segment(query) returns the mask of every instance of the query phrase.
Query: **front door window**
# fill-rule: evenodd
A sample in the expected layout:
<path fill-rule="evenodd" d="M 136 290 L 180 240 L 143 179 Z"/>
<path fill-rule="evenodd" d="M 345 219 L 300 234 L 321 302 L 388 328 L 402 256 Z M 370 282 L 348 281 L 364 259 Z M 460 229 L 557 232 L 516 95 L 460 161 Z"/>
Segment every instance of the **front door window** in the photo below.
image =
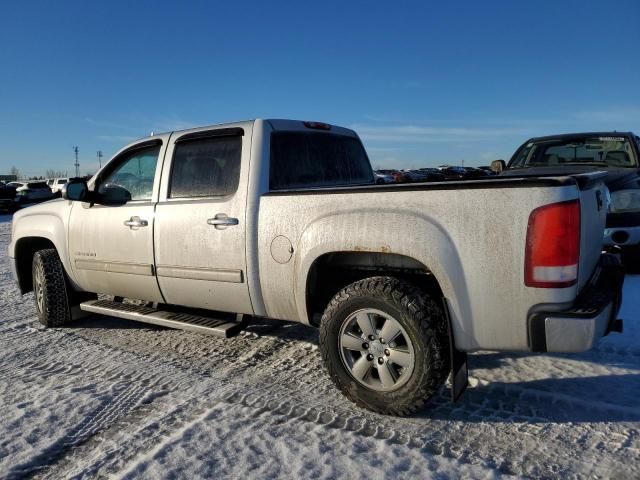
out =
<path fill-rule="evenodd" d="M 132 200 L 151 200 L 152 196 L 156 166 L 160 149 L 160 145 L 138 149 L 126 154 L 124 158 L 116 164 L 115 168 L 101 181 L 98 189 L 98 193 L 104 193 L 105 187 L 112 185 L 117 185 L 129 191 Z"/>

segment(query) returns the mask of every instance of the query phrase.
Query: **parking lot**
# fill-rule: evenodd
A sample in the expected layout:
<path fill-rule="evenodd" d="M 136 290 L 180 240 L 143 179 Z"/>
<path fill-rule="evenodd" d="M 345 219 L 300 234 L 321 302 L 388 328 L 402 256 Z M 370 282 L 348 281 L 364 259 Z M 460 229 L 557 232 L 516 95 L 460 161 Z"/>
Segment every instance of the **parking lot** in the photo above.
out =
<path fill-rule="evenodd" d="M 0 218 L 0 376 L 0 476 L 12 478 L 27 476 L 53 478 L 94 476 L 139 477 L 236 477 L 250 473 L 253 477 L 374 478 L 451 475 L 468 478 L 490 478 L 501 475 L 567 478 L 580 477 L 640 478 L 640 312 L 636 300 L 640 291 L 640 276 L 627 277 L 621 316 L 625 321 L 625 333 L 608 336 L 591 352 L 575 355 L 478 353 L 470 357 L 470 387 L 458 404 L 452 405 L 445 387 L 428 409 L 410 418 L 383 417 L 358 408 L 341 396 L 321 367 L 316 331 L 296 324 L 266 320 L 253 323 L 240 336 L 227 340 L 104 317 L 91 317 L 65 328 L 44 330 L 37 321 L 31 294 L 21 297 L 12 281 L 6 254 L 12 218 L 4 214 Z"/>

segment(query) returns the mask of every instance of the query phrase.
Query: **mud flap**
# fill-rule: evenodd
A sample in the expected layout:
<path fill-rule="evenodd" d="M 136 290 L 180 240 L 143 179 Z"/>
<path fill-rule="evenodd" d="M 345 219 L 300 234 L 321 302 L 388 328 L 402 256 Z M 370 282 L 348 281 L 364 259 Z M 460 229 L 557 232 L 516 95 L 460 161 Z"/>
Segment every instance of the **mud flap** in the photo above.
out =
<path fill-rule="evenodd" d="M 456 403 L 459 398 L 466 389 L 468 385 L 468 376 L 467 353 L 456 349 L 455 344 L 452 325 L 449 313 L 447 299 L 443 297 L 443 306 L 448 330 L 451 372 L 451 398 L 453 403 Z"/>

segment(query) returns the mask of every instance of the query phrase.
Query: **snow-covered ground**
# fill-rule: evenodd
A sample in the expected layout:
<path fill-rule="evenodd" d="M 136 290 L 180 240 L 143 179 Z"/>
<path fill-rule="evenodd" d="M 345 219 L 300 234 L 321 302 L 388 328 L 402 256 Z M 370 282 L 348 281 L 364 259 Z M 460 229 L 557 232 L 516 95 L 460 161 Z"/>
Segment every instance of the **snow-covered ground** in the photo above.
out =
<path fill-rule="evenodd" d="M 627 277 L 622 316 L 626 333 L 607 336 L 594 351 L 579 355 L 553 355 L 486 353 L 470 356 L 471 386 L 457 405 L 450 404 L 445 388 L 430 408 L 411 418 L 385 417 L 357 408 L 339 394 L 321 368 L 316 331 L 295 324 L 266 321 L 250 326 L 242 336 L 226 340 L 104 317 L 91 317 L 67 328 L 43 330 L 37 321 L 31 294 L 21 297 L 13 284 L 6 255 L 11 217 L 0 215 L 0 477 L 74 478 L 78 477 L 173 478 L 494 478 L 503 476 L 573 478 L 640 478 L 640 309 L 636 301 L 640 290 L 640 277 Z"/>

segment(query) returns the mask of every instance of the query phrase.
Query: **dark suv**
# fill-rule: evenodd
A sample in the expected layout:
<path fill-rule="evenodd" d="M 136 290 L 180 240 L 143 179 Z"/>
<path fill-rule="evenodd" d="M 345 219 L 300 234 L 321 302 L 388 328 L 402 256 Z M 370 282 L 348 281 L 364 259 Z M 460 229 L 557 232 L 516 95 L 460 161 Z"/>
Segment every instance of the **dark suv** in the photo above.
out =
<path fill-rule="evenodd" d="M 15 201 L 16 193 L 16 189 L 14 186 L 8 185 L 3 182 L 0 182 L 0 211 L 4 211 L 12 213 L 16 210 L 17 206 Z"/>
<path fill-rule="evenodd" d="M 519 147 L 507 165 L 501 160 L 496 161 L 492 166 L 504 175 L 562 175 L 592 171 L 607 171 L 607 177 L 605 181 L 611 194 L 611 201 L 604 238 L 605 246 L 621 246 L 623 261 L 630 271 L 640 271 L 640 138 L 631 132 L 614 132 L 579 133 L 548 136 L 529 139 Z"/>

